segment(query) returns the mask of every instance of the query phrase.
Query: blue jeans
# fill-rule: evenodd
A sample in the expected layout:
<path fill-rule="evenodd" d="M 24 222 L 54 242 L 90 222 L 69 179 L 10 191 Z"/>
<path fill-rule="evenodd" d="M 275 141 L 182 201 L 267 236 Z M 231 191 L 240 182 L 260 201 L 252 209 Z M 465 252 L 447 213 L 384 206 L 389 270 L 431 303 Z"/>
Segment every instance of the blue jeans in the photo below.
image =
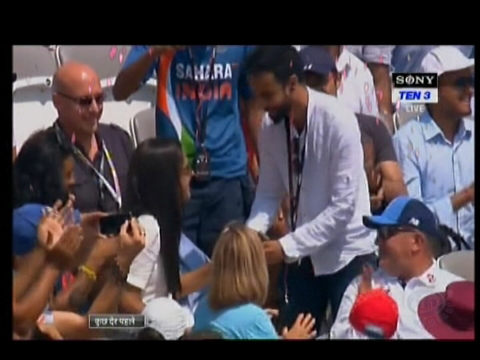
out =
<path fill-rule="evenodd" d="M 367 263 L 376 268 L 377 259 L 374 253 L 355 257 L 350 263 L 336 273 L 325 275 L 315 276 L 310 258 L 304 258 L 299 265 L 296 264 L 288 265 L 288 269 L 286 281 L 288 288 L 288 304 L 284 304 L 281 313 L 281 326 L 291 327 L 300 313 L 309 313 L 316 319 L 316 329 L 318 334 L 321 325 L 324 320 L 328 304 L 330 303 L 333 319 L 335 319 L 344 293 L 349 284 L 362 272 L 363 265 Z M 281 283 L 280 287 L 282 295 L 284 295 L 285 284 L 284 269 L 280 276 Z"/>
<path fill-rule="evenodd" d="M 208 257 L 212 256 L 213 249 L 219 236 L 225 225 L 233 221 L 238 221 L 243 223 L 249 215 L 250 208 L 252 201 L 252 190 L 251 183 L 247 175 L 243 177 L 228 179 L 220 179 L 216 178 L 203 182 L 192 181 L 191 188 L 191 198 L 184 209 L 183 230 L 184 234 L 204 252 Z"/>

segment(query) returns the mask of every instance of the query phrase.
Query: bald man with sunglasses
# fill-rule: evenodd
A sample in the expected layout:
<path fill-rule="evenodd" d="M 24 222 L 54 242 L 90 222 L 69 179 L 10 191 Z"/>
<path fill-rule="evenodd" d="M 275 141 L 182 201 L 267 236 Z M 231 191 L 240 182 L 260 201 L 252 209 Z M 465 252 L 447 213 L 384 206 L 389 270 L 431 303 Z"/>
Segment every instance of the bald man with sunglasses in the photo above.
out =
<path fill-rule="evenodd" d="M 56 132 L 57 138 L 62 145 L 73 149 L 75 161 L 75 180 L 74 193 L 76 197 L 76 208 L 82 212 L 100 211 L 109 212 L 117 212 L 121 207 L 125 191 L 129 159 L 133 151 L 133 144 L 127 132 L 113 124 L 100 124 L 103 108 L 104 94 L 98 77 L 94 70 L 84 64 L 69 62 L 59 69 L 54 76 L 52 85 L 53 103 L 59 115 L 53 126 Z"/>

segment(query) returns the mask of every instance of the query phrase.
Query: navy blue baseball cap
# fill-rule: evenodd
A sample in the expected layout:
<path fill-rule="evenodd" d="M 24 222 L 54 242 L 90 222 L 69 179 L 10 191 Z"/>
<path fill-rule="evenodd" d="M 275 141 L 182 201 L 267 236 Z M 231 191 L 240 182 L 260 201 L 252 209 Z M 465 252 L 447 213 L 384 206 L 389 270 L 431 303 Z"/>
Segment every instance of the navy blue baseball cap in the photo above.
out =
<path fill-rule="evenodd" d="M 332 72 L 337 70 L 336 63 L 332 56 L 323 48 L 319 46 L 307 46 L 300 51 L 299 54 L 302 60 L 304 66 L 303 69 L 305 71 L 309 71 L 318 74 L 323 75 L 327 75 Z"/>
<path fill-rule="evenodd" d="M 13 254 L 17 256 L 22 256 L 27 254 L 34 250 L 37 244 L 37 227 L 44 214 L 44 210 L 49 208 L 40 204 L 27 204 L 18 208 L 13 211 L 13 229 L 12 233 L 13 243 Z M 79 224 L 81 215 L 77 210 L 74 213 L 75 222 Z"/>
<path fill-rule="evenodd" d="M 439 224 L 435 215 L 424 203 L 416 199 L 404 196 L 400 196 L 391 202 L 385 209 L 381 215 L 363 217 L 363 222 L 366 227 L 373 229 L 377 229 L 385 227 L 398 227 L 407 226 L 415 228 L 422 232 L 430 235 L 436 237 L 439 231 L 438 228 Z"/>

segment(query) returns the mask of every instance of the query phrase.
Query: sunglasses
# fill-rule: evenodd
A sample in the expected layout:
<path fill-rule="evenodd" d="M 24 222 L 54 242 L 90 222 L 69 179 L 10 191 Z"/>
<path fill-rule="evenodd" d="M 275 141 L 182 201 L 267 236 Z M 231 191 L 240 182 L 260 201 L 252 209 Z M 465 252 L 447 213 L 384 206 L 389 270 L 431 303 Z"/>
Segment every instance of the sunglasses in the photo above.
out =
<path fill-rule="evenodd" d="M 384 241 L 389 239 L 395 236 L 400 233 L 405 232 L 414 232 L 418 231 L 416 228 L 407 226 L 386 226 L 378 229 L 377 234 L 377 241 Z"/>
<path fill-rule="evenodd" d="M 87 108 L 91 106 L 94 100 L 98 106 L 102 106 L 105 99 L 105 95 L 103 93 L 95 96 L 75 97 L 62 93 L 56 93 L 59 95 L 65 98 L 74 102 L 81 107 Z"/>
<path fill-rule="evenodd" d="M 462 77 L 457 79 L 453 82 L 453 86 L 460 88 L 474 87 L 474 77 L 472 76 L 468 76 L 470 77 Z"/>

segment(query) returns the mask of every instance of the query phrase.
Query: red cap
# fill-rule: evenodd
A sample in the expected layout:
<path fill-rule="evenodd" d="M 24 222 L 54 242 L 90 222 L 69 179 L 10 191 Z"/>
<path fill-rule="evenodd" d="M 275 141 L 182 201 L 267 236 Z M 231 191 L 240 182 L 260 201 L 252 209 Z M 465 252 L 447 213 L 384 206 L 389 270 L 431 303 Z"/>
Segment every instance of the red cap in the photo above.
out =
<path fill-rule="evenodd" d="M 396 303 L 383 289 L 376 289 L 360 295 L 357 298 L 351 310 L 349 319 L 354 329 L 367 335 L 370 328 L 376 328 L 381 332 L 380 337 L 387 339 L 391 338 L 396 333 L 399 316 L 399 311 Z"/>

